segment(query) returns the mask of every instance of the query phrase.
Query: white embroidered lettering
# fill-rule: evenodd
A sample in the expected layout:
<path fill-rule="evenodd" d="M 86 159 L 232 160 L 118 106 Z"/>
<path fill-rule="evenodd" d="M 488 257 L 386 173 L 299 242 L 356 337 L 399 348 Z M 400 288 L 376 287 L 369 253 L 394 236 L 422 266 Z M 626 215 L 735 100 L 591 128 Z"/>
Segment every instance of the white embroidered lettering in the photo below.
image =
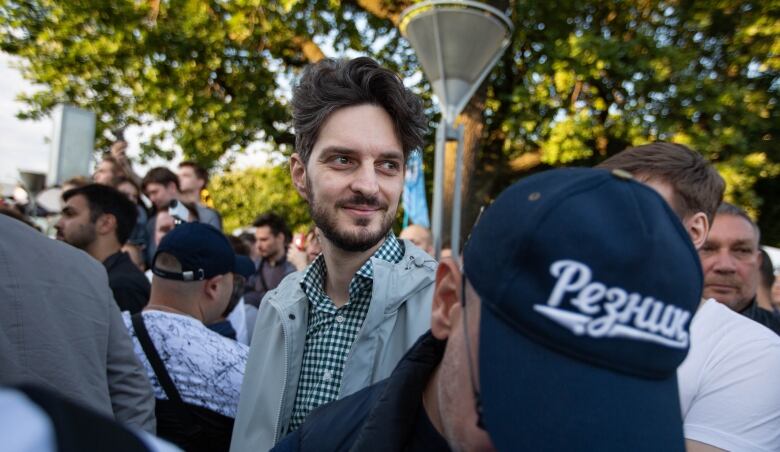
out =
<path fill-rule="evenodd" d="M 602 282 L 592 281 L 592 271 L 587 265 L 571 260 L 560 260 L 551 265 L 550 272 L 557 280 L 546 305 L 535 305 L 534 310 L 566 327 L 579 336 L 585 334 L 594 338 L 609 337 L 620 337 L 653 342 L 676 348 L 684 348 L 688 346 L 688 332 L 684 329 L 691 316 L 689 312 L 650 297 L 644 297 L 637 293 L 628 293 L 625 289 L 618 287 L 608 287 Z M 560 307 L 567 293 L 572 295 L 568 302 L 580 312 L 574 312 Z"/>

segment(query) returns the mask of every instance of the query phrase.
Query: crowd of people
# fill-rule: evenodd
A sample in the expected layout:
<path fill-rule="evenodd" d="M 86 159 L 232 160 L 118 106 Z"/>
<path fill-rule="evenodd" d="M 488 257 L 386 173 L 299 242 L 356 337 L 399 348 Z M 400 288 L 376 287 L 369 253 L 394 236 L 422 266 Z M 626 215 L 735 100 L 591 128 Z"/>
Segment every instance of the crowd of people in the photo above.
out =
<path fill-rule="evenodd" d="M 5 207 L 0 218 L 0 415 L 12 450 L 83 450 L 334 451 L 339 450 L 780 451 L 780 285 L 756 224 L 740 207 L 723 202 L 725 182 L 712 165 L 685 145 L 660 142 L 629 148 L 594 167 L 543 171 L 510 186 L 481 214 L 459 256 L 435 258 L 430 230 L 411 224 L 396 236 L 392 228 L 403 188 L 404 165 L 411 150 L 422 148 L 427 122 L 421 102 L 394 73 L 366 57 L 349 60 L 325 60 L 307 67 L 292 93 L 295 149 L 289 163 L 293 186 L 309 205 L 313 226 L 294 237 L 285 219 L 273 211 L 260 213 L 247 233 L 223 234 L 220 214 L 204 202 L 209 173 L 191 161 L 136 174 L 121 140 L 99 161 L 91 178 L 73 178 L 64 185 L 55 241 L 24 223 L 21 213 Z"/>

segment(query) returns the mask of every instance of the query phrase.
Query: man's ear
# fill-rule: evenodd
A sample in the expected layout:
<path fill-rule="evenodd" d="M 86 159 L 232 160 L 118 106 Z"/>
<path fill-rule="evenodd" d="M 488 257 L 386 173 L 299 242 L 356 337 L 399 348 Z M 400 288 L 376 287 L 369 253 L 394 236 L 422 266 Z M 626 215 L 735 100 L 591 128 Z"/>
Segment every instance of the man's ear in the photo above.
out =
<path fill-rule="evenodd" d="M 101 214 L 97 219 L 95 223 L 95 227 L 96 231 L 99 235 L 106 235 L 112 233 L 116 229 L 117 225 L 117 221 L 115 216 L 111 214 Z"/>
<path fill-rule="evenodd" d="M 431 330 L 434 337 L 443 340 L 449 337 L 455 324 L 460 317 L 453 314 L 460 311 L 461 295 L 461 281 L 462 275 L 456 262 L 450 258 L 445 258 L 440 261 L 437 269 L 435 286 L 432 305 L 431 324 Z"/>
<path fill-rule="evenodd" d="M 204 286 L 204 291 L 210 300 L 216 300 L 219 296 L 219 287 L 221 282 L 225 275 L 218 275 L 213 277 L 206 280 Z"/>
<path fill-rule="evenodd" d="M 309 200 L 308 193 L 308 188 L 306 184 L 306 168 L 303 160 L 298 153 L 294 153 L 290 158 L 290 169 L 292 182 L 298 192 L 304 199 Z"/>
<path fill-rule="evenodd" d="M 705 213 L 701 212 L 698 212 L 686 218 L 683 222 L 684 226 L 697 250 L 704 244 L 708 234 L 710 226 L 708 219 Z"/>

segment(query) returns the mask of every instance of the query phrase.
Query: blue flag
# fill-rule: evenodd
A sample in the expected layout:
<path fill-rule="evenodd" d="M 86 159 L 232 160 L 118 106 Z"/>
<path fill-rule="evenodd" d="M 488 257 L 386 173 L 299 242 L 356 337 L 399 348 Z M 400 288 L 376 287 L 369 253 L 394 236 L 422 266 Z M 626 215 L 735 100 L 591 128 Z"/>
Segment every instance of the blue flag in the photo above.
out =
<path fill-rule="evenodd" d="M 403 199 L 404 213 L 404 228 L 410 222 L 428 228 L 430 228 L 428 207 L 425 192 L 425 186 L 422 157 L 420 151 L 416 150 L 410 154 L 407 162 L 404 185 Z"/>

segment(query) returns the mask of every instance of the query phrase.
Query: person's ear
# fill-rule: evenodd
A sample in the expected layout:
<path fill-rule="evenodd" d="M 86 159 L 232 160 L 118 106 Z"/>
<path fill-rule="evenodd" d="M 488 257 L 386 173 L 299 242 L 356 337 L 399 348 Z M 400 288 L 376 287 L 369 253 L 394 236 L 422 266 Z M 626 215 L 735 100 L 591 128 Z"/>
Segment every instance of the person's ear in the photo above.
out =
<path fill-rule="evenodd" d="M 710 226 L 707 216 L 704 212 L 698 212 L 686 218 L 683 222 L 684 226 L 692 241 L 694 246 L 698 250 L 704 243 L 708 234 Z"/>
<path fill-rule="evenodd" d="M 292 181 L 297 191 L 304 199 L 309 200 L 308 193 L 308 188 L 306 182 L 306 168 L 303 160 L 298 153 L 294 153 L 290 158 L 290 168 Z"/>
<path fill-rule="evenodd" d="M 220 292 L 220 286 L 225 275 L 218 275 L 213 277 L 206 280 L 204 285 L 204 289 L 205 293 L 210 300 L 215 300 L 219 298 Z"/>
<path fill-rule="evenodd" d="M 101 214 L 97 219 L 95 223 L 95 227 L 96 231 L 99 235 L 106 235 L 112 233 L 116 229 L 117 225 L 116 216 L 109 214 Z"/>
<path fill-rule="evenodd" d="M 453 314 L 460 311 L 461 295 L 461 281 L 462 275 L 456 262 L 450 258 L 445 258 L 440 261 L 437 269 L 435 287 L 433 296 L 431 320 L 431 330 L 434 337 L 443 340 L 449 337 L 459 317 Z"/>

